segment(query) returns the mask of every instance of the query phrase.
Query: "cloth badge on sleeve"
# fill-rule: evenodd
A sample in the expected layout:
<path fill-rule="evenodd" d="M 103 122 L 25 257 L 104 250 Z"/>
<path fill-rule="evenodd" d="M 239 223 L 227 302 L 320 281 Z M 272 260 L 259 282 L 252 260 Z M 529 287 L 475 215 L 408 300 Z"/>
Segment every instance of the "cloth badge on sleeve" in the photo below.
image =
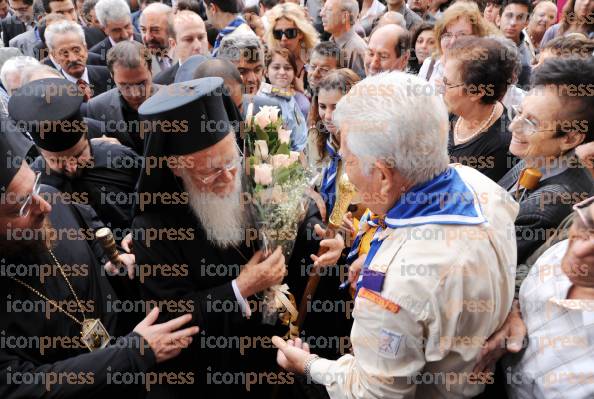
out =
<path fill-rule="evenodd" d="M 379 339 L 379 343 L 378 352 L 380 356 L 392 359 L 396 357 L 402 339 L 402 335 L 392 331 L 386 329 L 382 329 L 380 333 Z"/>
<path fill-rule="evenodd" d="M 400 309 L 399 305 L 383 297 L 377 293 L 370 290 L 366 288 L 361 288 L 357 294 L 362 297 L 369 300 L 372 302 L 393 313 L 398 313 Z"/>

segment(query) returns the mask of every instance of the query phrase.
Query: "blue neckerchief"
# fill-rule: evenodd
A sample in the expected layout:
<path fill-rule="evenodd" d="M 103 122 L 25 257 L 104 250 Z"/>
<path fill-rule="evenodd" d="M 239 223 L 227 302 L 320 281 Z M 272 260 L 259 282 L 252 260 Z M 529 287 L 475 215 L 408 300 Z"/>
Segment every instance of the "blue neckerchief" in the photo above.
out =
<path fill-rule="evenodd" d="M 446 171 L 429 181 L 414 187 L 402 195 L 396 203 L 387 213 L 384 219 L 385 226 L 394 229 L 401 227 L 409 227 L 427 224 L 436 224 L 449 225 L 453 224 L 466 225 L 477 225 L 487 222 L 481 211 L 480 205 L 472 190 L 462 179 L 457 171 L 453 168 L 449 167 Z M 370 250 L 364 263 L 357 285 L 357 291 L 362 287 L 375 291 L 380 292 L 382 288 L 385 274 L 374 270 L 370 270 L 369 266 L 382 243 L 379 236 L 383 229 L 380 224 L 371 243 Z"/>
<path fill-rule="evenodd" d="M 331 161 L 324 171 L 323 178 L 320 188 L 320 192 L 322 195 L 326 204 L 327 215 L 330 215 L 334 206 L 336 198 L 336 187 L 338 167 L 341 158 L 331 142 L 331 137 L 326 142 L 326 150 Z"/>
<path fill-rule="evenodd" d="M 213 57 L 216 56 L 222 40 L 229 34 L 235 31 L 236 28 L 246 23 L 245 19 L 241 16 L 237 16 L 237 17 L 218 33 L 217 37 L 213 46 L 212 55 Z"/>
<path fill-rule="evenodd" d="M 383 218 L 373 214 L 372 212 L 368 210 L 364 213 L 359 222 L 359 228 L 356 236 L 351 247 L 351 249 L 346 258 L 346 263 L 350 265 L 358 258 L 362 238 L 369 228 L 377 227 L 383 224 Z"/>

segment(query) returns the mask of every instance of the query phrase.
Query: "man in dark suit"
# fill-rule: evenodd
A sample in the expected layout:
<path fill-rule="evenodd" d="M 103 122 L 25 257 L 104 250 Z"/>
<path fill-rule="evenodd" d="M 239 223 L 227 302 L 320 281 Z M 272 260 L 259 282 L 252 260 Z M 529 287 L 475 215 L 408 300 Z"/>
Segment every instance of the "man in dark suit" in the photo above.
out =
<path fill-rule="evenodd" d="M 188 57 L 195 55 L 208 55 L 208 47 L 205 23 L 195 12 L 184 10 L 177 13 L 173 19 L 175 36 L 169 40 L 175 56 L 178 60 L 173 66 L 157 74 L 153 79 L 155 83 L 168 85 L 174 82 L 176 74 L 181 63 L 185 62 Z"/>
<path fill-rule="evenodd" d="M 70 81 L 78 85 L 85 95 L 85 101 L 88 101 L 90 98 L 105 92 L 113 87 L 113 83 L 106 67 L 102 66 L 87 66 L 87 49 L 84 40 L 84 34 L 82 28 L 77 23 L 70 21 L 63 21 L 50 25 L 47 29 L 45 34 L 50 53 L 52 57 L 58 64 L 63 75 Z"/>
<path fill-rule="evenodd" d="M 46 13 L 58 14 L 63 16 L 67 19 L 77 23 L 79 23 L 79 17 L 73 0 L 43 0 L 43 6 Z M 92 27 L 83 26 L 87 48 L 91 47 L 98 43 L 106 37 L 104 33 L 99 29 Z"/>
<path fill-rule="evenodd" d="M 152 82 L 150 53 L 147 48 L 138 42 L 123 41 L 116 44 L 110 52 L 107 60 L 109 70 L 117 87 L 110 90 L 92 99 L 87 103 L 86 116 L 101 122 L 103 135 L 117 139 L 121 144 L 131 148 L 140 154 L 144 154 L 144 135 L 146 131 L 142 129 L 138 114 L 138 107 L 155 92 L 160 86 L 153 86 Z"/>
<path fill-rule="evenodd" d="M 4 45 L 4 47 L 9 47 L 9 41 L 13 38 L 28 30 L 33 29 L 33 0 L 9 0 L 10 6 L 14 13 L 13 15 L 9 15 L 3 19 L 0 23 Z"/>
<path fill-rule="evenodd" d="M 106 65 L 107 53 L 115 44 L 121 41 L 127 41 L 134 40 L 142 43 L 142 37 L 134 31 L 130 14 L 130 9 L 127 3 L 123 0 L 100 0 L 95 7 L 96 16 L 102 27 L 103 31 L 107 37 L 103 40 L 90 48 L 90 52 L 100 55 L 103 65 Z"/>

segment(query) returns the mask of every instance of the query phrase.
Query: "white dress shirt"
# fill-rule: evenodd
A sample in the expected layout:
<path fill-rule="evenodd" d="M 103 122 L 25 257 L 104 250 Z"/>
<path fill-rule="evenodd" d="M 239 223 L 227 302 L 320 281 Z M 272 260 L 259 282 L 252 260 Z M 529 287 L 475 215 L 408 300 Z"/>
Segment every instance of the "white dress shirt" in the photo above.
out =
<path fill-rule="evenodd" d="M 520 291 L 520 305 L 523 319 L 527 328 L 528 344 L 523 354 L 505 357 L 504 362 L 507 389 L 511 399 L 559 398 L 586 399 L 594 398 L 594 300 L 571 300 L 566 298 L 572 284 L 568 278 L 561 270 L 561 261 L 568 247 L 568 240 L 558 243 L 550 248 L 539 258 L 522 284 Z"/>

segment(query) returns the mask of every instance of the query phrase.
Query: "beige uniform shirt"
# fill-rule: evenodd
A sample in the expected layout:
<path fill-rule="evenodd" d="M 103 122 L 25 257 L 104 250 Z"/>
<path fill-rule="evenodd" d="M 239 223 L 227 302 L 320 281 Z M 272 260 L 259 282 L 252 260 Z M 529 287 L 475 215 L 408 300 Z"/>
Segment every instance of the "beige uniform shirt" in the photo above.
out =
<path fill-rule="evenodd" d="M 513 301 L 516 254 L 514 223 L 519 207 L 508 193 L 482 174 L 468 167 L 456 165 L 459 174 L 474 193 L 488 222 L 480 225 L 446 225 L 432 224 L 394 229 L 387 229 L 382 233 L 387 236 L 370 264 L 370 268 L 386 269 L 386 275 L 382 290 L 375 298 L 360 291 L 356 299 L 353 315 L 355 319 L 351 334 L 354 355 L 346 355 L 335 361 L 320 358 L 311 365 L 311 374 L 314 381 L 325 385 L 331 398 L 455 398 L 475 396 L 484 389 L 482 383 L 493 383 L 492 375 L 472 376 L 471 372 L 484 341 L 503 324 Z"/>

